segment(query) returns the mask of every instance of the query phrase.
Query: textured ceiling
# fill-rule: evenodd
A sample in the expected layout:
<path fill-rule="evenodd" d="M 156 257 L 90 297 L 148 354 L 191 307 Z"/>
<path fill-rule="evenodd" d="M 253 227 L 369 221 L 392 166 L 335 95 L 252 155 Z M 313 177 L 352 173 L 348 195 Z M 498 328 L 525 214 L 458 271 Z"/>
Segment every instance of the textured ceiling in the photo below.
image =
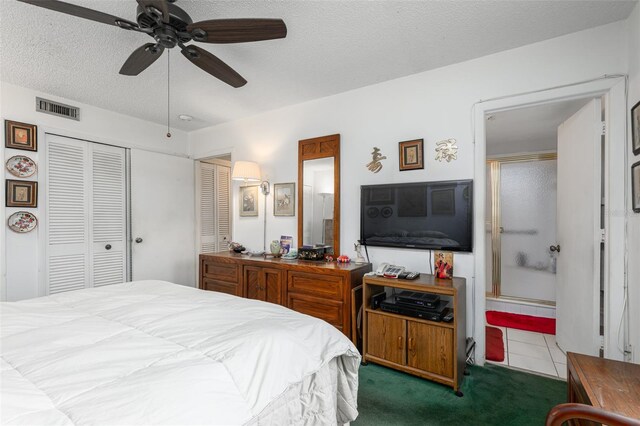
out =
<path fill-rule="evenodd" d="M 412 74 L 627 18 L 636 1 L 346 1 L 230 1 L 180 0 L 176 3 L 191 15 L 194 21 L 216 18 L 267 17 L 284 19 L 288 28 L 287 39 L 241 44 L 222 45 L 200 44 L 229 64 L 248 80 L 247 86 L 234 90 L 191 64 L 175 49 L 171 52 L 172 104 L 172 125 L 188 131 Z M 166 103 L 167 54 L 137 77 L 120 76 L 118 71 L 129 54 L 138 47 L 153 40 L 146 35 L 65 15 L 12 0 L 0 0 L 1 80 L 159 123 L 166 123 Z M 135 0 L 65 0 L 135 21 Z M 192 122 L 178 121 L 177 114 L 193 115 Z"/>
<path fill-rule="evenodd" d="M 555 150 L 557 146 L 557 129 L 559 125 L 588 103 L 590 99 L 586 98 L 552 103 L 510 110 L 491 114 L 486 126 L 487 153 L 491 155 L 521 152 L 533 152 Z"/>

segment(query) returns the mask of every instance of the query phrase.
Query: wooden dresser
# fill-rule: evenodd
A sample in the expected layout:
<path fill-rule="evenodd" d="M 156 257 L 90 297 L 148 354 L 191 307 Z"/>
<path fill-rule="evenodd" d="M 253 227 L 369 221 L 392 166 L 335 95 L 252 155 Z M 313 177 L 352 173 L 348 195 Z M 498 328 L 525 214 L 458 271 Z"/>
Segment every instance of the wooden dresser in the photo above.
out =
<path fill-rule="evenodd" d="M 363 304 L 364 308 L 363 327 L 363 362 L 372 362 L 444 384 L 452 387 L 458 396 L 463 396 L 459 390 L 463 377 L 466 359 L 466 279 L 455 277 L 451 280 L 436 279 L 433 275 L 423 274 L 416 280 L 389 279 L 375 276 L 365 276 L 363 284 Z M 449 307 L 453 312 L 452 322 L 433 321 L 382 311 L 371 306 L 371 296 L 380 292 L 386 288 L 390 288 L 396 291 L 406 290 L 440 295 L 441 299 L 449 301 Z"/>
<path fill-rule="evenodd" d="M 353 340 L 351 323 L 352 289 L 361 284 L 363 275 L 371 270 L 371 264 L 362 265 L 304 261 L 285 261 L 280 259 L 257 257 L 249 257 L 228 252 L 201 254 L 199 258 L 199 288 L 207 290 L 218 291 L 243 297 L 261 300 L 282 305 L 299 312 L 319 318 L 333 325 Z"/>
<path fill-rule="evenodd" d="M 568 402 L 587 404 L 617 414 L 636 419 L 640 419 L 640 365 L 569 352 L 567 352 L 567 370 Z M 593 425 L 597 423 L 581 420 L 572 420 L 570 424 Z"/>

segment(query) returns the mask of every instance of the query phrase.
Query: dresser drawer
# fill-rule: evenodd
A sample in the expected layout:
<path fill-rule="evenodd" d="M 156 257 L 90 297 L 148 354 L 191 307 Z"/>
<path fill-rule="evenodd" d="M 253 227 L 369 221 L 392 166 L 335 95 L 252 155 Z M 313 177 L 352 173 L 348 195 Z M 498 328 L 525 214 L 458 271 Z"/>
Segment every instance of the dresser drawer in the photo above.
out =
<path fill-rule="evenodd" d="M 298 312 L 312 316 L 323 320 L 334 326 L 342 331 L 343 327 L 343 304 L 342 302 L 318 298 L 304 294 L 292 293 L 288 293 L 288 307 Z"/>
<path fill-rule="evenodd" d="M 223 262 L 219 260 L 212 260 L 204 258 L 201 263 L 201 274 L 206 277 L 221 281 L 224 281 L 232 283 L 238 283 L 240 275 L 240 265 L 234 262 L 232 263 Z"/>
<path fill-rule="evenodd" d="M 341 276 L 317 274 L 293 271 L 290 271 L 288 275 L 288 292 L 303 293 L 324 298 L 328 298 L 336 300 L 342 300 L 343 294 L 344 279 Z"/>
<path fill-rule="evenodd" d="M 236 283 L 232 283 L 224 281 L 221 281 L 205 277 L 202 277 L 202 289 L 211 291 L 215 291 L 238 296 L 242 296 L 242 290 L 240 285 Z"/>

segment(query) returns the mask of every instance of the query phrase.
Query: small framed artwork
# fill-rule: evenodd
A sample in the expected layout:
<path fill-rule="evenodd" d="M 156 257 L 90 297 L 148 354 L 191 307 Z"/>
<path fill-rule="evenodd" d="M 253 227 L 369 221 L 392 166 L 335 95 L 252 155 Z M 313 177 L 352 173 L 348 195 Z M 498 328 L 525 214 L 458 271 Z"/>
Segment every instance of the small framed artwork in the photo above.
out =
<path fill-rule="evenodd" d="M 259 186 L 245 186 L 240 188 L 240 216 L 247 217 L 258 216 L 258 202 Z"/>
<path fill-rule="evenodd" d="M 274 184 L 274 202 L 273 211 L 274 216 L 295 216 L 295 183 L 283 183 L 281 184 Z"/>
<path fill-rule="evenodd" d="M 400 171 L 423 169 L 424 167 L 424 162 L 423 139 L 418 139 L 414 140 L 406 141 L 399 143 L 400 162 L 399 167 Z"/>
<path fill-rule="evenodd" d="M 38 183 L 33 181 L 6 180 L 6 207 L 29 207 L 33 208 L 37 207 Z"/>
<path fill-rule="evenodd" d="M 632 149 L 634 155 L 640 155 L 640 101 L 634 105 L 631 110 L 632 137 Z"/>
<path fill-rule="evenodd" d="M 5 147 L 15 149 L 33 151 L 37 151 L 37 126 L 25 123 L 15 122 L 16 121 L 5 120 Z"/>
<path fill-rule="evenodd" d="M 635 213 L 640 213 L 640 160 L 631 166 L 632 188 L 632 208 Z"/>

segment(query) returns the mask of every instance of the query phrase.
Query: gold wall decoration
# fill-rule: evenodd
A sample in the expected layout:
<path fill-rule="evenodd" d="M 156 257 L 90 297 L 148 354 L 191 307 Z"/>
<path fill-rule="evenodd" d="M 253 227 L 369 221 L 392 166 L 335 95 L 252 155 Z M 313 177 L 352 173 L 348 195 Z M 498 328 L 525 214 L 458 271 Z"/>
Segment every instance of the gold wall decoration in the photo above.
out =
<path fill-rule="evenodd" d="M 443 140 L 436 143 L 436 155 L 435 159 L 441 162 L 444 160 L 450 162 L 457 159 L 458 148 L 456 144 L 457 143 L 456 139 L 451 138 L 449 139 Z"/>
<path fill-rule="evenodd" d="M 372 157 L 372 161 L 368 163 L 366 165 L 368 169 L 369 170 L 374 173 L 378 173 L 382 168 L 383 166 L 381 160 L 388 158 L 380 153 L 380 149 L 378 147 L 374 147 L 372 153 L 371 152 Z"/>

